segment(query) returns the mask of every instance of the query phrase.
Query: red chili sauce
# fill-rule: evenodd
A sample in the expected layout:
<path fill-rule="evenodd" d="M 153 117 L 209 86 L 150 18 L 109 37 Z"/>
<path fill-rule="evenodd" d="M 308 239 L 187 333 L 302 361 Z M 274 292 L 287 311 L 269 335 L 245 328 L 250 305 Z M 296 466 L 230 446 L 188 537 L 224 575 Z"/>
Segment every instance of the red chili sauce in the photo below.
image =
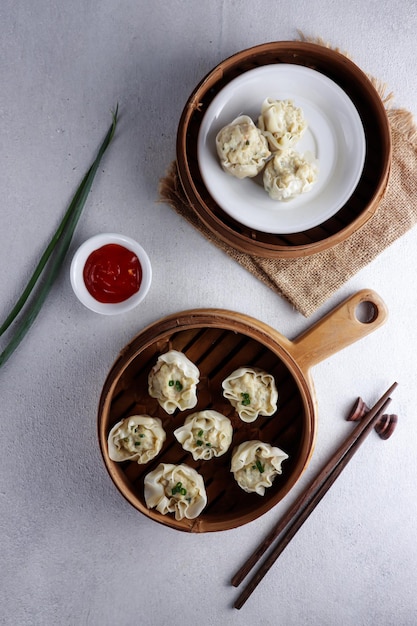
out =
<path fill-rule="evenodd" d="M 139 290 L 142 279 L 142 269 L 138 258 L 135 253 L 118 244 L 107 244 L 92 252 L 87 259 L 83 272 L 83 277 L 87 290 L 98 301 L 104 303 L 119 303 L 125 301 Z"/>

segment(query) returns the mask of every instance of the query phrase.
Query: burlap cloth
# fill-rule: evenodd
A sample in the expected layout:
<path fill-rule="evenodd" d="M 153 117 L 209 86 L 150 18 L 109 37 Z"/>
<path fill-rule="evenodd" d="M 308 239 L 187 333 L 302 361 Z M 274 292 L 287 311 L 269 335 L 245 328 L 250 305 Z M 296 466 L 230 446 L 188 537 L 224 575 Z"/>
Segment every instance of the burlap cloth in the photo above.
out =
<path fill-rule="evenodd" d="M 305 317 L 310 316 L 349 279 L 373 260 L 390 245 L 417 223 L 417 129 L 410 111 L 391 107 L 392 94 L 386 95 L 384 85 L 371 77 L 385 105 L 392 133 L 392 169 L 386 193 L 373 217 L 348 238 L 330 249 L 297 259 L 266 259 L 240 252 L 222 241 L 205 226 L 190 206 L 181 185 L 175 161 L 170 167 L 165 177 L 161 179 L 159 191 L 161 200 L 167 203 L 212 242 L 278 294 L 286 299 Z"/>

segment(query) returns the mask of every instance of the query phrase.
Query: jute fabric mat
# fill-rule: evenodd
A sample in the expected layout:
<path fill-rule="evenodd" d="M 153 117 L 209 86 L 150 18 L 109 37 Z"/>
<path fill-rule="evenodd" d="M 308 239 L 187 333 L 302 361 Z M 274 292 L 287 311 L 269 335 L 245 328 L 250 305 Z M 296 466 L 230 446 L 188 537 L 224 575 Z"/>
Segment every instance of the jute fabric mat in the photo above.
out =
<path fill-rule="evenodd" d="M 172 163 L 165 177 L 161 179 L 159 191 L 161 200 L 169 205 L 212 242 L 278 294 L 286 299 L 297 310 L 306 317 L 310 316 L 321 306 L 346 282 L 416 224 L 417 218 L 417 128 L 409 110 L 391 108 L 392 93 L 386 96 L 384 85 L 371 78 L 379 92 L 386 108 L 392 135 L 392 168 L 387 190 L 375 214 L 363 226 L 344 241 L 327 250 L 300 259 L 264 259 L 236 250 L 221 240 L 204 225 L 190 206 L 179 180 L 176 163 Z"/>

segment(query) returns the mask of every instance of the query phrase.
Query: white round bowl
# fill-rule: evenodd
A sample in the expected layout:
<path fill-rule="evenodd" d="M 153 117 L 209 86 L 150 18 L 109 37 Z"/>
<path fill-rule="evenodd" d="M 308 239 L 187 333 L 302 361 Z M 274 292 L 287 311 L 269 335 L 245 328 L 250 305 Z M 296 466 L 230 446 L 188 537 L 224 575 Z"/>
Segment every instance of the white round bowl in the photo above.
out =
<path fill-rule="evenodd" d="M 127 312 L 137 306 L 145 297 L 149 290 L 152 279 L 152 270 L 150 261 L 148 255 L 139 243 L 129 237 L 120 234 L 110 233 L 104 233 L 93 236 L 82 244 L 76 252 L 72 260 L 70 268 L 70 279 L 73 290 L 75 294 L 82 304 L 94 312 L 106 315 L 113 315 Z M 139 290 L 133 295 L 124 301 L 117 303 L 102 303 L 95 299 L 88 291 L 83 278 L 83 272 L 86 261 L 91 253 L 108 244 L 118 244 L 135 253 L 139 260 L 142 271 L 142 278 Z"/>

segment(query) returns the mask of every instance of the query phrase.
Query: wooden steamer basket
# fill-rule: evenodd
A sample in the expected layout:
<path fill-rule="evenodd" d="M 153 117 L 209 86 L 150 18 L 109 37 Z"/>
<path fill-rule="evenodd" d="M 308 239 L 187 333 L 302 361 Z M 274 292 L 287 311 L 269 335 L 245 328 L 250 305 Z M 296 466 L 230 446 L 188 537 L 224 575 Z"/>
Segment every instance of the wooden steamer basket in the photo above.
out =
<path fill-rule="evenodd" d="M 137 335 L 122 351 L 110 371 L 103 387 L 98 410 L 98 434 L 101 451 L 107 469 L 116 487 L 135 508 L 153 520 L 182 531 L 201 532 L 226 530 L 248 523 L 271 509 L 291 490 L 306 468 L 314 448 L 317 423 L 317 409 L 313 383 L 310 370 L 314 365 L 380 327 L 386 321 L 387 313 L 384 303 L 374 291 L 363 290 L 348 299 L 292 342 L 270 326 L 243 314 L 220 309 L 195 309 L 168 316 L 150 325 Z M 187 463 L 203 475 L 209 503 L 197 519 L 176 521 L 172 515 L 164 515 L 146 507 L 143 491 L 144 476 L 161 463 Z M 201 375 L 198 387 L 198 404 L 194 409 L 169 415 L 148 394 L 147 381 L 148 375 L 158 356 L 171 349 L 182 351 L 200 370 Z M 271 418 L 261 417 L 249 424 L 242 422 L 227 400 L 223 399 L 221 382 L 240 365 L 259 366 L 275 376 L 279 397 L 278 411 Z M 122 418 L 143 413 L 160 418 L 168 437 L 160 454 L 144 466 L 131 461 L 115 463 L 108 456 L 107 440 L 110 429 Z M 232 449 L 244 441 L 257 439 L 282 448 L 290 456 L 282 465 L 283 473 L 276 478 L 263 497 L 245 492 L 237 485 L 230 471 Z M 191 454 L 184 451 L 173 435 L 173 431 L 182 424 L 187 414 L 208 408 L 217 410 L 231 419 L 234 431 L 232 444 L 226 455 L 207 461 L 194 461 Z M 358 308 L 365 302 L 372 312 L 370 319 L 365 322 L 358 317 Z"/>
<path fill-rule="evenodd" d="M 390 127 L 384 105 L 373 84 L 363 71 L 344 55 L 321 45 L 302 42 L 283 41 L 263 44 L 240 52 L 223 61 L 200 82 L 190 96 L 181 115 L 177 135 L 177 162 L 180 181 L 191 207 L 208 229 L 223 241 L 238 250 L 263 258 L 294 258 L 308 255 L 325 250 L 346 239 L 370 219 L 375 212 L 386 190 L 390 172 L 392 151 Z M 197 138 L 205 112 L 215 96 L 232 80 L 249 70 L 267 65 L 280 63 L 301 65 L 318 71 L 330 78 L 344 90 L 357 109 L 364 127 L 366 146 L 365 162 L 361 178 L 353 194 L 342 208 L 334 216 L 318 226 L 299 233 L 281 235 L 265 233 L 245 226 L 232 218 L 218 206 L 206 188 L 200 172 L 197 155 Z"/>

